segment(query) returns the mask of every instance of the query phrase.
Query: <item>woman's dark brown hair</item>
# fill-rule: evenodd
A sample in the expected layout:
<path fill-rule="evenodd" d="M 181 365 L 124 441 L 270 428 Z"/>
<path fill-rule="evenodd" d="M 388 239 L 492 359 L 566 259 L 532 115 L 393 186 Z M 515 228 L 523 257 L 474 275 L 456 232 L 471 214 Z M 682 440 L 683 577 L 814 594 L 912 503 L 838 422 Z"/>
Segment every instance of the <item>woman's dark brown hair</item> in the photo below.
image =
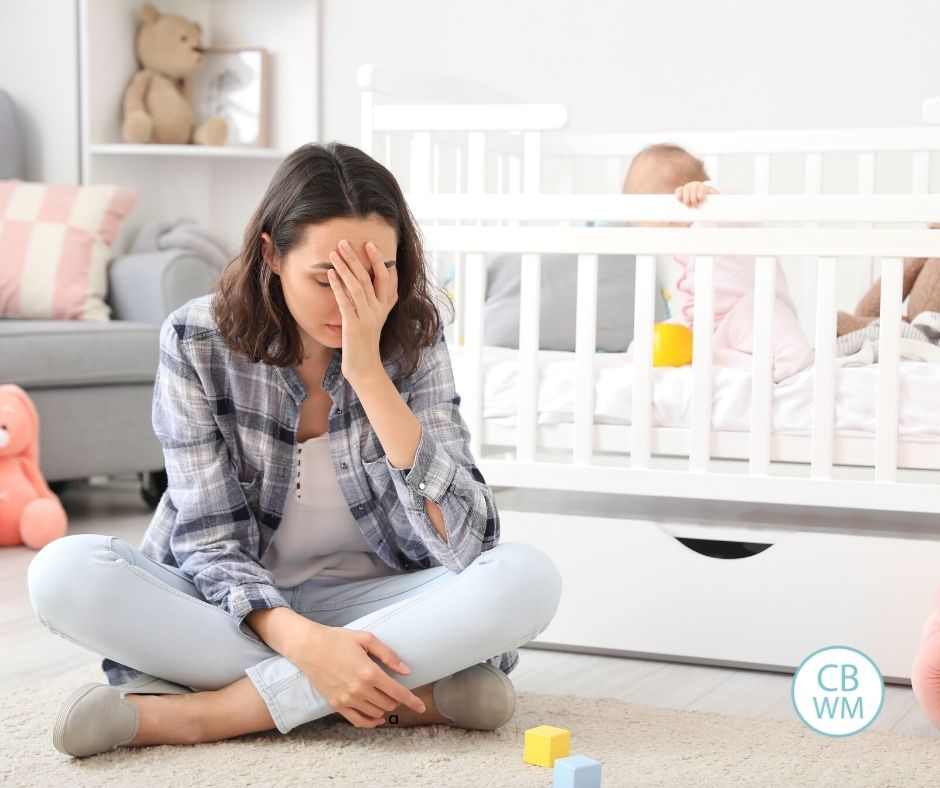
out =
<path fill-rule="evenodd" d="M 279 366 L 299 365 L 305 356 L 298 328 L 288 309 L 279 278 L 262 258 L 262 233 L 270 234 L 274 254 L 282 260 L 303 239 L 307 226 L 338 218 L 365 219 L 376 214 L 396 230 L 399 239 L 397 248 L 398 300 L 389 314 L 382 331 L 379 350 L 383 360 L 397 360 L 397 377 L 406 377 L 414 372 L 423 349 L 435 343 L 442 321 L 427 278 L 422 241 L 397 181 L 388 169 L 358 149 L 338 143 L 307 144 L 294 151 L 280 165 L 246 229 L 241 251 L 225 270 L 216 289 L 213 311 L 221 335 L 228 347 L 253 361 Z M 446 295 L 437 302 L 451 305 Z"/>

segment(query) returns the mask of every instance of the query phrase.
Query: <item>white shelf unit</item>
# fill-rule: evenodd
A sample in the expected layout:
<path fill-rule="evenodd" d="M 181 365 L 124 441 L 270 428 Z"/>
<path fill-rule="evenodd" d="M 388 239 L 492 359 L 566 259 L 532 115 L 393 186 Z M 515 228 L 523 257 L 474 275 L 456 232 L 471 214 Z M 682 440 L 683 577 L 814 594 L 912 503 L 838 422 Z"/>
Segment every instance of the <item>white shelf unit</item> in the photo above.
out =
<path fill-rule="evenodd" d="M 163 13 L 176 13 L 201 25 L 203 47 L 262 47 L 268 52 L 267 101 L 269 147 L 126 144 L 121 135 L 123 93 L 139 67 L 133 49 L 144 0 L 79 0 L 81 154 L 81 179 L 83 183 L 116 183 L 141 189 L 137 206 L 124 227 L 115 252 L 123 251 L 143 225 L 151 220 L 170 221 L 189 216 L 235 251 L 240 243 L 245 226 L 281 160 L 297 146 L 319 139 L 320 13 L 318 0 L 161 0 L 153 4 Z"/>

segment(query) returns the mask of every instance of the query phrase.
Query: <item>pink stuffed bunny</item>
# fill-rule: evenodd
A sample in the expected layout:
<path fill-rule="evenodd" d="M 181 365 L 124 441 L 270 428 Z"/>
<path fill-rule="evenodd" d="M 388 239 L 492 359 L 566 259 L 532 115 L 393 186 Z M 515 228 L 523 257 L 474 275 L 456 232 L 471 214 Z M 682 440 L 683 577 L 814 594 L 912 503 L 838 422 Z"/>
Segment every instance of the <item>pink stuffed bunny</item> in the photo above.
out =
<path fill-rule="evenodd" d="M 24 390 L 15 384 L 0 385 L 0 546 L 24 544 L 38 550 L 55 539 L 66 534 L 67 516 L 57 497 L 52 493 L 39 470 L 38 459 L 39 420 L 35 407 Z"/>
<path fill-rule="evenodd" d="M 927 618 L 921 633 L 921 643 L 912 668 L 912 688 L 921 708 L 925 714 L 936 726 L 940 728 L 940 611 L 940 589 L 935 593 L 934 612 Z"/>

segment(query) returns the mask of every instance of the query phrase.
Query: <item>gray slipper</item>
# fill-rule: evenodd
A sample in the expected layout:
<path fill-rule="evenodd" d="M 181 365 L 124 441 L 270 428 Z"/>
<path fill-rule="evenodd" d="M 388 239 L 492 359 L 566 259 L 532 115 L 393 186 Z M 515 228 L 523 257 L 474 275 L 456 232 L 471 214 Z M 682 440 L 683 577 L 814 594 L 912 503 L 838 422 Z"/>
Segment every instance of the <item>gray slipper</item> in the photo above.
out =
<path fill-rule="evenodd" d="M 433 700 L 439 714 L 451 720 L 455 726 L 472 730 L 495 730 L 510 721 L 515 713 L 516 695 L 512 682 L 502 671 L 486 663 L 480 663 L 434 683 Z"/>
<path fill-rule="evenodd" d="M 53 733 L 53 745 L 62 753 L 76 757 L 84 757 L 112 750 L 133 740 L 137 733 L 140 721 L 138 709 L 124 697 L 129 694 L 182 694 L 192 692 L 189 688 L 146 675 L 126 684 L 116 687 L 103 684 L 86 684 L 75 691 L 64 703 L 57 718 Z"/>

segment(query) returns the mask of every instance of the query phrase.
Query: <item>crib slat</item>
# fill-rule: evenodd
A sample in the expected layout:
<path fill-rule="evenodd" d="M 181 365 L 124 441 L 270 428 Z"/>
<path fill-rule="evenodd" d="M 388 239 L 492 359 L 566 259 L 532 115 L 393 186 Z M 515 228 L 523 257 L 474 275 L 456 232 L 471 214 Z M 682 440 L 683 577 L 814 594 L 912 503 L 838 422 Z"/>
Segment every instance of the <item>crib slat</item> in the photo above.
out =
<path fill-rule="evenodd" d="M 465 320 L 466 319 L 464 352 L 467 372 L 467 388 L 459 393 L 462 398 L 461 412 L 470 432 L 470 450 L 474 457 L 480 459 L 482 446 L 483 376 L 482 351 L 483 343 L 483 309 L 486 286 L 486 268 L 483 254 L 478 253 L 467 253 Z"/>
<path fill-rule="evenodd" d="M 650 464 L 651 447 L 652 387 L 652 354 L 656 266 L 655 257 L 650 255 L 639 255 L 636 260 L 635 317 L 633 352 L 633 376 L 631 426 L 631 468 L 648 468 Z"/>
<path fill-rule="evenodd" d="M 590 464 L 593 453 L 594 411 L 594 391 L 595 383 L 594 360 L 596 349 L 596 333 L 598 257 L 594 255 L 578 255 L 577 287 L 575 366 L 575 436 L 573 461 L 577 464 Z"/>
<path fill-rule="evenodd" d="M 753 343 L 749 474 L 754 475 L 770 475 L 770 449 L 772 426 L 773 371 L 772 334 L 776 279 L 776 262 L 774 258 L 763 256 L 756 258 L 753 329 Z"/>
<path fill-rule="evenodd" d="M 541 131 L 525 131 L 523 137 L 523 192 L 529 194 L 539 193 L 541 176 Z"/>
<path fill-rule="evenodd" d="M 770 191 L 770 154 L 758 154 L 754 156 L 754 194 L 768 194 Z"/>
<path fill-rule="evenodd" d="M 613 157 L 606 157 L 605 173 L 605 193 L 615 194 L 620 192 L 622 188 L 625 172 L 621 158 L 618 155 Z"/>
<path fill-rule="evenodd" d="M 375 138 L 374 123 L 374 93 L 370 90 L 363 90 L 361 94 L 360 109 L 360 147 L 362 151 L 371 156 L 373 154 Z"/>
<path fill-rule="evenodd" d="M 506 170 L 506 155 L 501 153 L 497 155 L 497 175 L 496 192 L 500 194 L 504 193 L 504 186 L 506 182 L 505 172 Z"/>
<path fill-rule="evenodd" d="M 521 191 L 522 178 L 521 173 L 521 161 L 517 156 L 512 156 L 509 162 L 509 194 L 519 194 Z"/>
<path fill-rule="evenodd" d="M 822 178 L 823 158 L 821 153 L 810 153 L 805 156 L 804 171 L 805 176 L 804 191 L 806 195 L 814 195 L 821 194 L 822 188 Z M 816 261 L 814 257 L 803 261 L 803 273 L 802 284 L 804 315 L 817 315 L 817 283 L 814 276 L 810 275 Z M 807 228 L 816 228 L 820 227 L 820 222 L 806 222 L 803 226 Z"/>
<path fill-rule="evenodd" d="M 705 168 L 710 180 L 717 181 L 720 177 L 719 167 L 720 159 L 718 155 L 706 155 L 704 159 Z"/>
<path fill-rule="evenodd" d="M 485 296 L 485 259 L 481 254 L 477 263 L 477 255 L 467 255 L 464 272 L 465 281 L 463 291 L 464 337 L 467 348 L 475 348 L 474 330 L 479 333 L 479 347 L 483 345 L 482 320 L 482 307 Z M 468 132 L 466 154 L 466 186 L 468 195 L 483 194 L 485 186 L 485 159 L 486 151 L 484 132 Z M 476 309 L 479 309 L 480 328 L 471 329 L 471 321 L 477 319 Z M 478 307 L 475 301 L 477 295 L 476 291 L 481 285 L 478 277 L 482 277 L 482 290 Z M 478 265 L 483 269 L 483 274 L 473 269 Z M 479 407 L 482 420 L 482 398 Z M 482 430 L 482 421 L 478 433 Z M 458 295 L 458 304 L 461 299 Z"/>
<path fill-rule="evenodd" d="M 454 321 L 454 335 L 456 343 L 462 345 L 464 341 L 465 321 L 465 265 L 463 251 L 454 251 L 454 304 L 455 308 Z M 458 145 L 455 150 L 454 169 L 455 193 L 460 194 L 464 193 L 464 148 Z M 458 220 L 454 223 L 459 227 L 462 221 Z"/>
<path fill-rule="evenodd" d="M 900 342 L 902 303 L 903 260 L 899 258 L 887 258 L 882 261 L 881 282 L 880 325 L 878 371 L 878 408 L 876 442 L 875 482 L 894 482 L 897 476 L 899 396 Z"/>
<path fill-rule="evenodd" d="M 835 406 L 835 383 L 836 293 L 837 259 L 830 257 L 823 257 L 816 260 L 817 273 L 816 278 L 817 299 L 815 333 L 814 394 L 814 408 L 811 471 L 811 478 L 830 479 L 832 473 Z"/>
<path fill-rule="evenodd" d="M 863 152 L 858 155 L 857 170 L 858 177 L 857 194 L 873 194 L 875 190 L 875 152 Z M 871 285 L 874 280 L 874 258 L 868 257 L 860 261 L 856 268 L 857 283 L 856 290 L 861 293 L 865 292 Z M 857 228 L 868 228 L 873 227 L 873 223 L 858 223 Z"/>
<path fill-rule="evenodd" d="M 816 153 L 806 154 L 804 167 L 805 177 L 804 192 L 809 195 L 812 194 L 821 194 L 822 190 L 822 164 L 823 166 L 822 154 Z"/>
<path fill-rule="evenodd" d="M 469 194 L 482 194 L 485 189 L 485 134 L 481 132 L 468 132 L 467 161 L 467 190 Z"/>
<path fill-rule="evenodd" d="M 927 194 L 929 189 L 930 175 L 930 156 L 929 152 L 914 152 L 912 156 L 912 194 Z"/>
<path fill-rule="evenodd" d="M 517 460 L 531 463 L 535 458 L 536 434 L 538 410 L 538 361 L 541 255 L 523 253 L 521 261 L 520 311 L 519 322 L 519 378 L 517 412 Z"/>
<path fill-rule="evenodd" d="M 693 366 L 693 393 L 691 417 L 690 468 L 693 472 L 707 472 L 711 445 L 713 358 L 714 305 L 714 258 L 710 256 L 697 256 L 694 262 Z"/>
<path fill-rule="evenodd" d="M 454 254 L 454 276 L 455 308 L 454 331 L 456 344 L 463 344 L 465 327 L 465 264 L 463 252 L 457 250 Z M 458 145 L 455 152 L 455 192 L 459 194 L 464 191 L 464 169 L 463 165 L 464 149 Z M 458 220 L 454 223 L 459 227 L 462 221 Z"/>
<path fill-rule="evenodd" d="M 565 194 L 573 194 L 575 190 L 574 187 L 574 157 L 569 156 L 559 157 L 558 163 L 559 169 L 559 184 L 558 193 Z"/>
<path fill-rule="evenodd" d="M 864 152 L 859 154 L 857 167 L 858 179 L 858 183 L 857 194 L 873 194 L 875 190 L 875 156 L 874 152 Z"/>
<path fill-rule="evenodd" d="M 431 159 L 430 180 L 432 193 L 441 193 L 441 170 L 440 166 L 441 148 L 440 144 L 429 139 L 431 147 Z M 430 219 L 431 226 L 437 226 L 440 222 L 436 219 Z"/>
<path fill-rule="evenodd" d="M 415 132 L 411 146 L 411 170 L 410 191 L 415 194 L 429 193 L 431 189 L 431 136 L 429 132 Z"/>
<path fill-rule="evenodd" d="M 464 344 L 466 304 L 466 265 L 463 253 L 454 252 L 454 330 L 455 342 L 460 345 Z"/>

